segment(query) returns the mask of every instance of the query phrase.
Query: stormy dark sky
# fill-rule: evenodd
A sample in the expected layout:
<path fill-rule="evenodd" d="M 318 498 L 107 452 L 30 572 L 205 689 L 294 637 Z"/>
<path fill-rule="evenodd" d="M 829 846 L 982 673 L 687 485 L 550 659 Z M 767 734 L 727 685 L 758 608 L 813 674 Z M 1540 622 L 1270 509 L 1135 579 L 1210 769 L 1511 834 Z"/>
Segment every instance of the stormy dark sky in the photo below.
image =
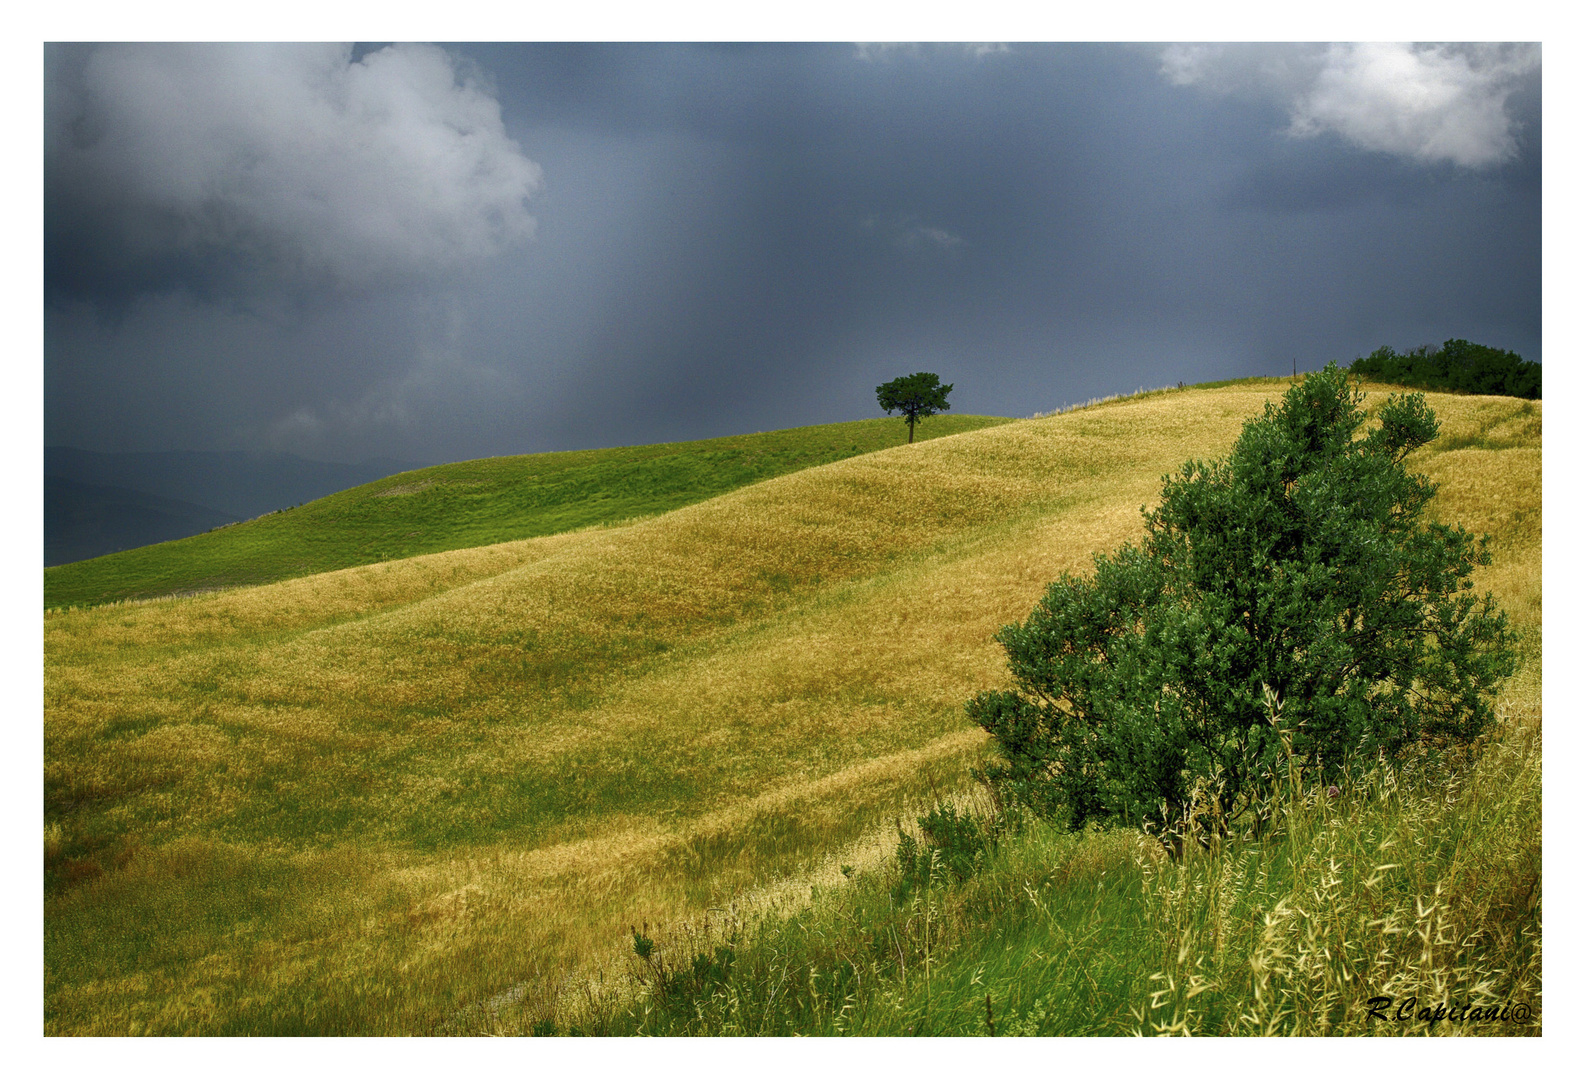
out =
<path fill-rule="evenodd" d="M 282 450 L 338 462 L 381 456 L 424 461 L 706 437 L 878 415 L 875 384 L 920 369 L 955 384 L 956 411 L 1020 416 L 1139 387 L 1313 368 L 1374 350 L 1466 337 L 1541 361 L 1540 53 L 1537 46 L 633 45 L 482 45 L 474 46 L 49 46 L 45 53 L 45 443 L 97 450 Z"/>

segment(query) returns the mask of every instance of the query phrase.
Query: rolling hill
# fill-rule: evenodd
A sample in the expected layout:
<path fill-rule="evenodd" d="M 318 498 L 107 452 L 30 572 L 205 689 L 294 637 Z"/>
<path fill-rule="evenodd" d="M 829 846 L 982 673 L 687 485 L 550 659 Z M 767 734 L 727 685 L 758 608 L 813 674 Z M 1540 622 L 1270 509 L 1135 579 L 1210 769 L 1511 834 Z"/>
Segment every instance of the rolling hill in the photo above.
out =
<path fill-rule="evenodd" d="M 490 458 L 410 470 L 291 507 L 287 501 L 246 502 L 247 507 L 268 506 L 256 519 L 181 539 L 45 570 L 45 606 L 62 607 L 263 583 L 388 560 L 551 534 L 665 512 L 760 480 L 904 442 L 905 428 L 898 421 L 874 419 L 682 443 Z M 196 491 L 227 507 L 224 480 L 235 479 L 247 460 L 216 462 L 193 455 L 124 455 L 109 463 L 56 451 L 56 469 L 78 468 L 149 483 L 151 470 L 182 491 Z M 939 415 L 918 428 L 922 440 L 1007 422 L 1001 418 Z M 301 469 L 263 490 L 270 499 L 326 481 L 355 467 L 343 466 L 340 473 Z"/>
<path fill-rule="evenodd" d="M 45 613 L 45 1032 L 52 1034 L 422 1033 L 446 1030 L 457 1015 L 539 984 L 566 988 L 632 943 L 632 928 L 696 923 L 790 881 L 840 883 L 836 865 L 883 858 L 885 829 L 912 804 L 959 787 L 984 748 L 961 703 L 1006 678 L 994 631 L 1028 613 L 1049 580 L 1140 532 L 1139 508 L 1186 458 L 1224 454 L 1246 418 L 1286 388 L 1282 379 L 1164 392 L 832 460 L 623 524 L 497 542 L 499 523 L 533 502 L 526 498 L 476 526 L 449 510 L 482 499 L 488 472 L 412 474 L 319 511 L 377 525 L 385 506 L 433 492 L 433 518 L 470 545 L 223 592 Z M 1444 432 L 1413 464 L 1443 484 L 1434 512 L 1494 536 L 1495 565 L 1482 575 L 1532 642 L 1524 708 L 1538 704 L 1541 405 L 1509 399 L 1428 395 Z M 332 550 L 377 555 L 394 525 L 363 540 L 350 528 Z M 610 501 L 634 508 L 649 484 L 633 466 Z"/>

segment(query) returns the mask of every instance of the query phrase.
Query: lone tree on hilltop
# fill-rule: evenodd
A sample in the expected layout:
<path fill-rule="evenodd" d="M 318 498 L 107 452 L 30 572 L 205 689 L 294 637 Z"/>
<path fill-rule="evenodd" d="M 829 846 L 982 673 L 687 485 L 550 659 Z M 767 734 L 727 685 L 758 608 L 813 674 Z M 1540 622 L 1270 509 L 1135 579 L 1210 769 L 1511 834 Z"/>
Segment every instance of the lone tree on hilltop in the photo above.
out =
<path fill-rule="evenodd" d="M 969 715 L 996 739 L 1002 760 L 988 771 L 1034 811 L 1079 829 L 1090 821 L 1156 826 L 1174 833 L 1213 804 L 1212 831 L 1264 816 L 1275 778 L 1295 762 L 1320 784 L 1338 783 L 1368 763 L 1424 740 L 1471 740 L 1493 720 L 1487 693 L 1516 669 L 1507 621 L 1491 596 L 1470 593 L 1473 567 L 1490 564 L 1486 543 L 1460 527 L 1419 523 L 1436 485 L 1404 469 L 1404 456 L 1434 439 L 1439 426 L 1420 394 L 1391 397 L 1378 409 L 1378 426 L 1364 434 L 1363 393 L 1333 364 L 1290 388 L 1280 405 L 1247 422 L 1227 460 L 1187 463 L 1178 476 L 1166 478 L 1158 508 L 1145 514 L 1146 538 L 1096 558 L 1092 578 L 1063 575 L 1025 622 L 1000 630 L 1016 689 L 980 694 L 968 704 Z"/>
<path fill-rule="evenodd" d="M 918 420 L 951 409 L 946 397 L 953 388 L 952 384 L 940 384 L 938 376 L 932 373 L 920 372 L 892 380 L 876 388 L 879 405 L 888 414 L 899 411 L 904 414 L 909 430 L 908 443 L 913 442 L 914 426 Z"/>

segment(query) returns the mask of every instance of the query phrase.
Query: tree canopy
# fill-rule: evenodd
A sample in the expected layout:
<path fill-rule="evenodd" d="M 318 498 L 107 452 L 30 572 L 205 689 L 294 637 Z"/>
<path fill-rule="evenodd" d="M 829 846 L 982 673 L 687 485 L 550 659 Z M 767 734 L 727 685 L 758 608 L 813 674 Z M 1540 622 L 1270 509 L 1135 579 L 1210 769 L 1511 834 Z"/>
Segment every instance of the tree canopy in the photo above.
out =
<path fill-rule="evenodd" d="M 913 442 L 914 426 L 918 420 L 951 409 L 946 397 L 953 388 L 952 384 L 940 384 L 938 376 L 934 373 L 920 372 L 898 378 L 876 387 L 879 405 L 888 414 L 899 411 L 904 415 L 909 431 L 908 443 Z"/>
<path fill-rule="evenodd" d="M 1406 471 L 1403 458 L 1436 436 L 1439 425 L 1419 394 L 1390 397 L 1378 410 L 1378 425 L 1364 435 L 1363 393 L 1333 364 L 1289 389 L 1280 405 L 1247 422 L 1228 459 L 1191 462 L 1165 481 L 1158 508 L 1145 514 L 1146 538 L 1096 558 L 1092 577 L 1062 576 L 1025 621 L 998 633 L 1016 688 L 977 695 L 968 714 L 996 739 L 1002 761 L 989 772 L 1030 808 L 1079 828 L 1090 820 L 1178 828 L 1208 784 L 1226 824 L 1255 807 L 1293 755 L 1325 783 L 1342 783 L 1355 768 L 1426 739 L 1469 740 L 1493 719 L 1487 693 L 1516 667 L 1506 619 L 1490 597 L 1470 593 L 1473 567 L 1489 564 L 1485 541 L 1459 527 L 1419 522 L 1436 486 Z"/>
<path fill-rule="evenodd" d="M 1354 361 L 1350 369 L 1354 373 L 1385 382 L 1431 390 L 1512 396 L 1539 400 L 1542 389 L 1542 370 L 1539 364 L 1523 360 L 1519 354 L 1452 338 L 1437 349 L 1424 345 L 1405 353 L 1397 353 L 1388 345 Z"/>

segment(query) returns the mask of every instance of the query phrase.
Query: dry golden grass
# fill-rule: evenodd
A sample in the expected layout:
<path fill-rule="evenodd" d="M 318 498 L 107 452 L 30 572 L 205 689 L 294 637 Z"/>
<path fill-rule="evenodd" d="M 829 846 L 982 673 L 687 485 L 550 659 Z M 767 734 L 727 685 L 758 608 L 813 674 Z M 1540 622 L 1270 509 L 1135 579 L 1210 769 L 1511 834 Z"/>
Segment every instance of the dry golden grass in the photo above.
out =
<path fill-rule="evenodd" d="M 1005 678 L 993 631 L 1027 613 L 1051 578 L 1140 533 L 1139 509 L 1186 457 L 1217 457 L 1284 383 L 1159 394 L 875 453 L 779 478 L 639 523 L 405 560 L 255 588 L 46 615 L 46 1030 L 52 1033 L 335 1031 L 373 1033 L 445 1030 L 458 1013 L 513 988 L 545 984 L 609 953 L 630 925 L 669 923 L 820 865 L 931 791 L 958 787 L 983 741 L 962 715 L 962 701 Z M 1429 394 L 1447 434 L 1482 442 L 1449 452 L 1424 451 L 1420 466 L 1445 484 L 1436 512 L 1497 533 L 1498 563 L 1485 574 L 1520 624 L 1538 628 L 1538 405 Z"/>

